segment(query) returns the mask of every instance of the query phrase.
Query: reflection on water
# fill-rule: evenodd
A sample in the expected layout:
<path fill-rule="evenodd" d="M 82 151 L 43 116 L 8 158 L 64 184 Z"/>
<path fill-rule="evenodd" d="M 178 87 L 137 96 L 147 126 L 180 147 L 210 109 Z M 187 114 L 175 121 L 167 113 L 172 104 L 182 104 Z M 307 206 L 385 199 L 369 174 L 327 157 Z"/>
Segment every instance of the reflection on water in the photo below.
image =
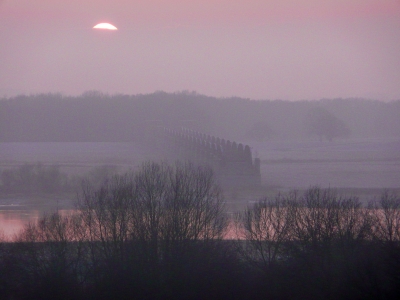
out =
<path fill-rule="evenodd" d="M 40 215 L 40 211 L 38 210 L 12 209 L 11 210 L 9 205 L 8 207 L 0 207 L 0 228 L 6 237 L 10 237 L 17 233 L 22 229 L 24 225 L 30 222 L 34 222 L 38 219 Z"/>
<path fill-rule="evenodd" d="M 5 205 L 0 205 L 0 238 L 3 233 L 5 238 L 12 238 L 16 234 L 22 230 L 25 225 L 31 222 L 36 222 L 40 217 L 44 215 L 45 211 L 39 209 L 27 209 L 23 206 L 11 205 L 13 206 Z M 72 211 L 69 209 L 66 209 L 57 211 L 62 215 L 70 213 Z M 53 211 L 46 211 L 48 213 Z"/>

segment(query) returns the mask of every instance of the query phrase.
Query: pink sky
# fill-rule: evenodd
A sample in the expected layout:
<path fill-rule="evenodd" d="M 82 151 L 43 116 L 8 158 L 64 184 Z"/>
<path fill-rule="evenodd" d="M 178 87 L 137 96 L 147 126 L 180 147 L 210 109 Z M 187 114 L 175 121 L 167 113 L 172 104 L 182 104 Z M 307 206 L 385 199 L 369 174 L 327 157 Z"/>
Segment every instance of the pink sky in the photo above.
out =
<path fill-rule="evenodd" d="M 400 98 L 400 0 L 221 0 L 152 0 L 142 1 L 124 0 L 120 1 L 92 0 L 69 1 L 53 0 L 0 0 L 0 96 L 18 93 L 59 92 L 66 94 L 78 94 L 93 89 L 111 93 L 150 93 L 160 89 L 169 92 L 188 90 L 219 97 L 239 96 L 255 99 L 286 99 L 291 100 L 342 97 L 365 97 L 386 100 Z M 101 32 L 90 29 L 98 22 L 110 22 L 120 29 L 116 32 Z"/>

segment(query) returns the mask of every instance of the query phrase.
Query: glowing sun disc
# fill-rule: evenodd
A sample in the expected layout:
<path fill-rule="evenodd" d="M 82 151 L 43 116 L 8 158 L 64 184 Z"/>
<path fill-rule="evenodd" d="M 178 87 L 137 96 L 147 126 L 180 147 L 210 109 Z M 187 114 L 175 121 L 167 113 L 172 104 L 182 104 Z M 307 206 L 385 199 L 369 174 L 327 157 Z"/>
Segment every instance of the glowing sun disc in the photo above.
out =
<path fill-rule="evenodd" d="M 113 25 L 109 23 L 100 23 L 96 25 L 92 28 L 95 29 L 101 29 L 114 30 L 118 30 L 116 29 L 118 28 Z"/>

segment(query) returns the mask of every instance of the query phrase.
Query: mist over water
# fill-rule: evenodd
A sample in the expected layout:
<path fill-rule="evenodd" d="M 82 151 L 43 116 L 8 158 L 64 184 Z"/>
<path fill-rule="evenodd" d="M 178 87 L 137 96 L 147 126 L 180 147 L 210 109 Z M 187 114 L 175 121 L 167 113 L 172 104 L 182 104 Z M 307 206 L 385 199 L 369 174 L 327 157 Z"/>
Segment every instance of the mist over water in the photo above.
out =
<path fill-rule="evenodd" d="M 396 0 L 221 0 L 79 1 L 33 0 L 0 1 L 0 299 L 365 299 L 400 299 L 400 49 L 400 2 Z M 92 29 L 98 23 L 114 24 L 118 31 Z"/>
<path fill-rule="evenodd" d="M 336 138 L 332 141 L 316 137 L 284 138 L 277 135 L 285 128 L 279 128 L 278 124 L 268 123 L 270 128 L 274 128 L 273 133 L 265 127 L 260 133 L 258 128 L 250 125 L 247 130 L 243 130 L 242 141 L 250 145 L 253 156 L 261 160 L 261 185 L 256 187 L 241 187 L 240 181 L 235 184 L 238 188 L 229 187 L 224 190 L 229 212 L 240 210 L 263 196 L 295 189 L 303 190 L 316 185 L 321 187 L 338 189 L 341 193 L 359 196 L 364 203 L 377 198 L 384 189 L 400 190 L 400 139 L 394 136 L 384 138 L 364 136 Z M 34 166 L 38 163 L 46 168 L 56 166 L 61 173 L 68 177 L 71 187 L 60 194 L 41 195 L 36 192 L 21 194 L 17 192 L 8 193 L 4 191 L 4 174 L 3 176 L 0 217 L 3 230 L 7 233 L 15 233 L 25 224 L 36 220 L 40 214 L 57 210 L 73 209 L 76 198 L 75 192 L 79 190 L 78 178 L 90 177 L 100 182 L 104 176 L 136 169 L 141 163 L 151 160 L 155 161 L 168 160 L 167 144 L 162 144 L 157 147 L 150 141 L 156 137 L 148 134 L 149 128 L 144 127 L 143 136 L 135 134 L 133 142 L 0 142 L 1 163 L 0 172 L 7 170 L 16 170 L 27 164 Z M 237 130 L 229 131 L 222 123 L 218 129 L 218 123 L 214 123 L 215 131 L 228 132 L 227 136 L 239 137 Z M 203 128 L 211 124 L 201 124 L 201 120 L 193 120 L 183 124 Z M 143 123 L 157 126 L 165 121 L 157 120 Z M 170 118 L 170 124 L 179 124 L 179 119 L 176 123 Z M 351 133 L 356 134 L 357 123 Z M 252 106 L 259 104 L 249 102 Z M 254 128 L 259 131 L 252 132 Z M 285 117 L 284 111 L 281 118 Z M 254 124 L 260 121 L 254 120 Z"/>

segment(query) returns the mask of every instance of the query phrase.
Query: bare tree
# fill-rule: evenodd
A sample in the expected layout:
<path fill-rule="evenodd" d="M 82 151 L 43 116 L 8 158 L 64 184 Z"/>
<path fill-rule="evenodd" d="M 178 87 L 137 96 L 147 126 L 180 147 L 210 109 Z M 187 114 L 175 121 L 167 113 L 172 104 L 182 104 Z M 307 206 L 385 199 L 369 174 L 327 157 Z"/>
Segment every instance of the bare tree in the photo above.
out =
<path fill-rule="evenodd" d="M 76 214 L 70 215 L 63 215 L 57 212 L 50 214 L 46 214 L 35 223 L 30 223 L 14 238 L 13 251 L 10 258 L 15 262 L 10 276 L 14 277 L 15 281 L 20 288 L 22 294 L 27 293 L 33 293 L 37 298 L 46 297 L 50 294 L 56 297 L 73 297 L 78 290 L 85 281 L 87 277 L 88 266 L 86 262 L 86 246 L 83 239 L 84 231 L 80 216 Z"/>
<path fill-rule="evenodd" d="M 370 240 L 372 237 L 372 232 L 374 223 L 374 219 L 371 214 L 371 210 L 364 207 L 357 197 L 349 197 L 347 198 L 340 198 L 338 202 L 338 207 L 336 213 L 336 225 L 337 239 L 341 242 L 341 246 L 348 246 L 351 244 L 358 243 L 364 240 Z"/>
<path fill-rule="evenodd" d="M 293 235 L 295 240 L 297 240 L 302 247 L 302 251 L 316 251 L 323 247 L 329 247 L 336 236 L 336 215 L 338 207 L 338 197 L 334 191 L 329 189 L 321 189 L 318 187 L 312 187 L 307 190 L 299 200 L 291 205 L 293 216 Z"/>
<path fill-rule="evenodd" d="M 374 210 L 376 223 L 375 224 L 375 237 L 379 240 L 389 243 L 393 244 L 400 241 L 400 198 L 396 194 L 385 191 L 382 195 L 378 203 L 374 203 Z"/>
<path fill-rule="evenodd" d="M 284 196 L 280 194 L 272 200 L 266 198 L 261 200 L 245 211 L 237 216 L 236 223 L 239 242 L 239 249 L 242 255 L 249 261 L 261 266 L 263 269 L 271 266 L 283 257 L 287 243 L 290 239 L 292 223 L 292 218 L 290 204 L 296 201 L 297 195 L 296 191 Z"/>
<path fill-rule="evenodd" d="M 122 261 L 125 255 L 126 243 L 129 239 L 130 231 L 129 225 L 131 220 L 131 213 L 132 204 L 136 197 L 136 192 L 133 183 L 133 175 L 129 173 L 122 175 L 116 175 L 106 180 L 100 187 L 96 189 L 87 181 L 83 183 L 82 192 L 78 200 L 78 208 L 81 214 L 91 246 L 97 248 L 100 244 L 102 249 L 92 249 L 91 252 L 94 259 L 97 254 L 103 256 L 103 258 L 112 260 L 117 259 Z"/>
<path fill-rule="evenodd" d="M 166 197 L 164 213 L 165 212 L 164 224 L 166 225 L 162 238 L 170 241 L 199 240 L 203 241 L 213 239 L 222 239 L 226 224 L 226 219 L 224 216 L 224 203 L 220 188 L 215 184 L 213 172 L 210 168 L 204 167 L 196 167 L 190 163 L 177 163 L 173 169 L 168 173 L 169 177 L 169 190 Z"/>
<path fill-rule="evenodd" d="M 133 181 L 137 195 L 130 208 L 131 219 L 129 236 L 135 246 L 133 250 L 136 257 L 147 271 L 153 282 L 159 282 L 161 268 L 160 263 L 162 257 L 161 252 L 161 240 L 163 224 L 162 218 L 164 209 L 163 206 L 168 190 L 168 173 L 170 168 L 167 164 L 163 163 L 145 162 L 134 176 Z"/>
<path fill-rule="evenodd" d="M 107 259 L 116 259 L 122 262 L 126 260 L 128 245 L 134 246 L 135 250 L 134 256 L 143 258 L 142 262 L 148 261 L 153 269 L 157 269 L 160 261 L 177 255 L 176 251 L 196 242 L 214 241 L 222 238 L 226 225 L 226 218 L 224 212 L 224 202 L 219 188 L 215 183 L 212 170 L 204 167 L 197 167 L 190 163 L 177 163 L 172 166 L 165 163 L 145 162 L 137 172 L 114 176 L 107 181 L 97 190 L 86 182 L 78 206 L 93 248 L 101 245 L 101 249 L 92 249 L 93 260 L 100 253 Z"/>
<path fill-rule="evenodd" d="M 279 195 L 273 200 L 263 199 L 237 217 L 238 248 L 243 257 L 253 264 L 270 273 L 271 267 L 282 261 L 293 259 L 297 260 L 312 274 L 319 277 L 327 283 L 326 295 L 334 291 L 334 285 L 331 281 L 338 264 L 344 265 L 354 257 L 355 250 L 362 246 L 362 242 L 371 238 L 373 219 L 371 215 L 371 211 L 363 207 L 357 198 L 339 196 L 334 190 L 311 187 L 301 195 L 294 190 L 286 195 Z"/>

